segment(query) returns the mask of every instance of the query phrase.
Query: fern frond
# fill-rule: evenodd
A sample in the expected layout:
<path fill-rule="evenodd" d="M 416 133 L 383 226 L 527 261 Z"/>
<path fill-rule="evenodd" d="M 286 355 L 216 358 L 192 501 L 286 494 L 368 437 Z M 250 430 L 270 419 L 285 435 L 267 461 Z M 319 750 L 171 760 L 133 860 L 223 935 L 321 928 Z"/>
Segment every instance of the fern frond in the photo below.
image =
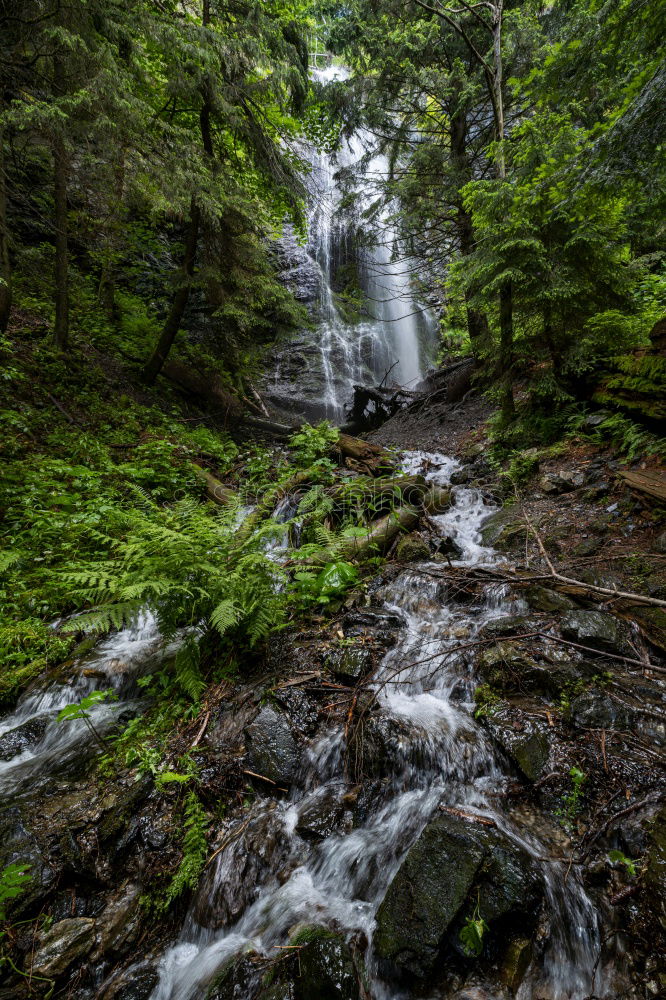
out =
<path fill-rule="evenodd" d="M 220 602 L 211 613 L 210 618 L 210 624 L 222 636 L 231 628 L 238 623 L 241 616 L 240 610 L 231 599 L 225 599 Z"/>

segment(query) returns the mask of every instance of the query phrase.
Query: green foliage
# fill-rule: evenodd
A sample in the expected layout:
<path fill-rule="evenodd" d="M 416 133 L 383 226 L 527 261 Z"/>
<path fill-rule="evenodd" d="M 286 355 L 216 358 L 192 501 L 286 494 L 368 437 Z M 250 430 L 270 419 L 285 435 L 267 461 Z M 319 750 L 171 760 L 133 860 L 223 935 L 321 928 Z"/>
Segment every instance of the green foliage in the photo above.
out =
<path fill-rule="evenodd" d="M 333 561 L 319 571 L 299 570 L 294 575 L 294 591 L 300 603 L 305 606 L 312 604 L 326 605 L 335 599 L 343 596 L 346 591 L 357 583 L 359 579 L 358 569 L 352 564 L 344 561 Z"/>
<path fill-rule="evenodd" d="M 483 718 L 492 716 L 501 703 L 501 699 L 489 684 L 483 684 L 476 687 L 474 694 L 474 700 L 476 707 L 474 713 L 474 717 L 478 720 Z"/>
<path fill-rule="evenodd" d="M 611 864 L 619 864 L 623 866 L 629 876 L 634 877 L 638 874 L 637 862 L 626 856 L 623 852 L 618 849 L 613 849 L 608 852 L 608 858 Z"/>
<path fill-rule="evenodd" d="M 206 861 L 208 847 L 207 838 L 208 821 L 205 810 L 196 792 L 191 790 L 185 800 L 184 813 L 183 856 L 170 884 L 155 905 L 159 911 L 166 911 L 174 901 L 186 891 L 195 889 Z"/>
<path fill-rule="evenodd" d="M 580 811 L 581 807 L 581 801 L 584 794 L 584 785 L 588 778 L 583 771 L 576 766 L 572 766 L 569 772 L 571 779 L 571 790 L 562 797 L 561 806 L 555 812 L 563 826 L 567 829 L 571 828 L 576 817 Z"/>
<path fill-rule="evenodd" d="M 464 953 L 470 957 L 478 957 L 482 954 L 484 938 L 489 929 L 488 925 L 484 919 L 480 916 L 478 901 L 473 916 L 466 918 L 465 923 L 459 934 L 459 937 Z"/>
<path fill-rule="evenodd" d="M 30 873 L 30 864 L 14 863 L 4 868 L 0 873 L 0 922 L 4 922 L 6 918 L 6 904 L 24 893 L 32 881 L 33 877 Z"/>
<path fill-rule="evenodd" d="M 298 467 L 307 468 L 319 468 L 327 470 L 333 467 L 328 457 L 332 447 L 337 442 L 339 431 L 326 420 L 315 426 L 304 424 L 289 440 L 289 445 L 295 463 Z"/>
<path fill-rule="evenodd" d="M 69 704 L 59 711 L 57 718 L 58 722 L 90 719 L 89 709 L 98 704 L 107 700 L 116 698 L 115 692 L 110 688 L 105 690 L 95 690 L 80 700 L 80 702 Z"/>

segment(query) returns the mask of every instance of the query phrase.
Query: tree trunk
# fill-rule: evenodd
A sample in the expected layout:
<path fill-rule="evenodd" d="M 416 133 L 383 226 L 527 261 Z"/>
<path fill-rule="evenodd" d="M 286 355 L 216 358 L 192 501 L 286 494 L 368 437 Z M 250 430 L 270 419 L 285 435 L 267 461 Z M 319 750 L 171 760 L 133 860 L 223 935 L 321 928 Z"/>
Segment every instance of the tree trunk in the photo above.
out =
<path fill-rule="evenodd" d="M 54 336 L 56 348 L 62 351 L 67 350 L 69 334 L 68 248 L 67 184 L 69 164 L 64 138 L 61 134 L 56 134 L 53 145 L 54 174 L 55 230 L 55 323 Z M 64 94 L 64 69 L 61 57 L 57 54 L 54 58 L 54 87 L 57 94 Z"/>
<path fill-rule="evenodd" d="M 193 275 L 200 224 L 200 210 L 193 197 L 191 204 L 190 217 L 186 237 L 184 254 L 181 270 L 181 282 L 175 294 L 160 336 L 151 356 L 143 369 L 142 376 L 147 383 L 153 384 L 164 365 L 179 329 L 189 297 Z"/>
<path fill-rule="evenodd" d="M 0 333 L 4 333 L 7 327 L 11 311 L 12 299 L 11 268 L 9 249 L 9 241 L 7 215 L 6 183 L 4 161 L 4 136 L 0 128 Z"/>
<path fill-rule="evenodd" d="M 515 406 L 513 394 L 513 291 L 511 279 L 502 282 L 499 293 L 500 321 L 500 365 L 502 385 L 501 392 L 501 416 L 503 425 L 510 423 L 515 417 Z M 504 0 L 496 0 L 493 11 L 493 102 L 497 140 L 499 144 L 497 167 L 498 178 L 502 181 L 506 180 L 506 162 L 503 148 L 504 134 L 504 116 L 502 86 L 503 76 L 501 38 Z"/>
<path fill-rule="evenodd" d="M 464 111 L 458 110 L 451 115 L 451 150 L 452 162 L 459 180 L 459 188 L 473 177 L 467 154 L 467 123 Z M 474 294 L 473 289 L 467 288 L 465 292 L 467 326 L 473 357 L 478 361 L 488 343 L 489 335 L 489 327 L 485 314 L 470 304 Z M 472 219 L 461 200 L 457 206 L 456 226 L 461 255 L 468 256 L 474 251 L 474 236 Z"/>
<path fill-rule="evenodd" d="M 501 384 L 501 395 L 500 400 L 502 424 L 507 426 L 515 417 L 515 406 L 513 394 L 513 297 L 512 282 L 508 280 L 501 285 L 499 294 L 500 302 L 500 354 L 499 361 Z"/>
<path fill-rule="evenodd" d="M 193 197 L 191 202 L 190 217 L 181 272 L 182 282 L 176 293 L 156 347 L 143 370 L 143 377 L 146 382 L 153 384 L 163 367 L 179 329 L 190 295 L 201 222 L 201 212 Z M 213 159 L 213 148 L 211 128 L 211 110 L 210 85 L 207 81 L 203 87 L 203 102 L 200 112 L 200 129 L 203 148 L 209 158 Z M 202 25 L 207 26 L 210 22 L 210 0 L 203 0 Z"/>

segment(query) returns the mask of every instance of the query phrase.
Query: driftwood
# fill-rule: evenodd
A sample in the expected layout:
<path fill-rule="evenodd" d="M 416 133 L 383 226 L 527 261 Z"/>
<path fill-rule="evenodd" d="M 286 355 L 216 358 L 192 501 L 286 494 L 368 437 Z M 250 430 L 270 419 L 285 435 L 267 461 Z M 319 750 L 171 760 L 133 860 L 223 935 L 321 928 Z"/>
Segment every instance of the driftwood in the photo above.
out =
<path fill-rule="evenodd" d="M 414 399 L 414 393 L 399 387 L 387 387 L 381 384 L 376 387 L 370 387 L 359 385 L 354 386 L 352 404 L 347 414 L 347 422 L 344 429 L 356 433 L 360 431 L 375 429 L 380 426 L 392 417 L 408 403 Z"/>

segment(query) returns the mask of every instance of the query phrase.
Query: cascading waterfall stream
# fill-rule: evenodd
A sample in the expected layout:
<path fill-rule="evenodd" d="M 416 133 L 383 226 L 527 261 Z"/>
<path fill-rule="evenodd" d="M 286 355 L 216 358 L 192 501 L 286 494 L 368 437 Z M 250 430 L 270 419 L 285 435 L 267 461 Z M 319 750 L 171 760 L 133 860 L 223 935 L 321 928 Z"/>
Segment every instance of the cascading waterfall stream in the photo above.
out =
<path fill-rule="evenodd" d="M 407 725 L 392 762 L 393 775 L 365 821 L 351 830 L 332 834 L 315 846 L 302 838 L 297 831 L 298 818 L 320 798 L 341 793 L 345 786 L 343 735 L 335 729 L 311 745 L 307 762 L 289 800 L 260 799 L 243 820 L 243 830 L 258 830 L 278 843 L 277 859 L 255 890 L 255 895 L 233 925 L 216 929 L 207 918 L 236 864 L 249 848 L 243 832 L 218 855 L 211 876 L 204 879 L 178 940 L 159 961 L 160 978 L 151 1000 L 199 1000 L 226 960 L 250 947 L 267 956 L 286 941 L 289 930 L 299 923 L 330 924 L 367 939 L 372 996 L 379 1000 L 409 996 L 409 992 L 395 993 L 378 975 L 371 947 L 377 909 L 406 852 L 441 806 L 459 808 L 491 821 L 542 866 L 550 931 L 544 960 L 528 974 L 518 994 L 519 1000 L 546 997 L 550 1000 L 582 1000 L 590 995 L 604 996 L 604 971 L 599 967 L 600 933 L 594 908 L 574 870 L 565 876 L 566 865 L 548 859 L 549 849 L 534 833 L 522 830 L 496 805 L 511 778 L 473 714 L 474 676 L 464 653 L 467 644 L 490 620 L 525 609 L 509 597 L 506 586 L 488 585 L 479 604 L 462 605 L 449 598 L 439 564 L 426 563 L 406 569 L 378 594 L 388 612 L 398 615 L 405 625 L 398 643 L 385 657 L 374 681 L 380 717 Z M 492 510 L 478 490 L 457 488 L 451 510 L 435 520 L 443 534 L 452 536 L 461 554 L 457 565 L 468 566 L 497 562 L 496 553 L 480 544 L 480 525 Z M 412 453 L 405 462 L 406 471 L 418 471 L 426 464 L 428 480 L 445 485 L 459 464 L 439 454 Z"/>
<path fill-rule="evenodd" d="M 376 198 L 380 180 L 386 177 L 390 168 L 386 156 L 376 156 L 363 168 L 359 167 L 371 139 L 360 129 L 333 157 L 310 148 L 303 151 L 311 166 L 309 189 L 308 243 L 296 272 L 314 274 L 315 293 L 309 299 L 318 326 L 303 350 L 308 362 L 307 378 L 294 385 L 286 373 L 294 361 L 295 349 L 288 346 L 280 353 L 270 390 L 281 405 L 290 394 L 295 410 L 302 409 L 310 419 L 325 417 L 334 422 L 343 422 L 355 385 L 375 386 L 388 374 L 388 383 L 413 388 L 422 378 L 433 361 L 437 343 L 437 321 L 425 305 L 417 300 L 413 284 L 415 269 L 401 249 L 398 231 L 388 208 L 381 211 L 370 233 L 362 232 L 367 226 L 364 216 Z M 351 278 L 358 291 L 358 317 L 349 319 L 334 290 Z M 348 210 L 338 171 L 353 168 L 359 185 L 358 205 L 353 213 Z M 314 72 L 322 82 L 344 78 L 344 71 L 338 68 Z"/>

